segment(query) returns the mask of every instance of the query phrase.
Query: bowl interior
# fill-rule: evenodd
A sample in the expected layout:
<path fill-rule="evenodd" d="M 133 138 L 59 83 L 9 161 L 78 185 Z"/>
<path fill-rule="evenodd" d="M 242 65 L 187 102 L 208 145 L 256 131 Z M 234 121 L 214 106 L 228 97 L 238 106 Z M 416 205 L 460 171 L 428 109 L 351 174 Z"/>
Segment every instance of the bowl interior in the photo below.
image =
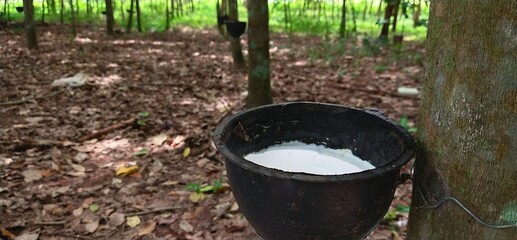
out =
<path fill-rule="evenodd" d="M 252 163 L 242 158 L 247 154 L 258 151 L 272 145 L 284 142 L 297 140 L 309 144 L 324 145 L 329 148 L 338 149 L 351 149 L 353 154 L 375 166 L 373 170 L 343 175 L 376 174 L 396 168 L 400 168 L 410 159 L 414 151 L 414 142 L 411 137 L 406 131 L 389 119 L 377 113 L 332 104 L 310 103 L 289 103 L 287 104 L 277 104 L 260 107 L 244 111 L 228 118 L 216 129 L 215 136 L 217 147 L 229 161 L 233 161 L 244 168 L 269 174 L 283 175 L 281 170 L 275 171 Z"/>

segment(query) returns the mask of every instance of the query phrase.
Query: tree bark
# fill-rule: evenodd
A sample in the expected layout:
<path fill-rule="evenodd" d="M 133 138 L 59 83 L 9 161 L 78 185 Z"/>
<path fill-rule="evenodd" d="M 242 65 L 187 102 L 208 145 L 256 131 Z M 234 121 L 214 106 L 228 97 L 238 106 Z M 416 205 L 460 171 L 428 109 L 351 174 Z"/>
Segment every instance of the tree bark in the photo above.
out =
<path fill-rule="evenodd" d="M 249 26 L 248 30 L 249 46 L 248 86 L 247 107 L 252 107 L 272 103 L 271 87 L 270 80 L 270 65 L 269 48 L 268 1 L 266 0 L 255 0 L 251 1 L 248 1 L 248 20 Z"/>
<path fill-rule="evenodd" d="M 342 8 L 341 23 L 340 21 L 339 36 L 340 38 L 344 38 L 346 33 L 346 0 L 343 0 Z"/>
<path fill-rule="evenodd" d="M 246 66 L 244 58 L 242 51 L 242 47 L 239 38 L 236 38 L 229 36 L 230 44 L 233 60 L 233 64 L 235 69 L 244 69 Z M 238 21 L 238 11 L 237 0 L 229 0 L 229 20 L 234 21 Z"/>
<path fill-rule="evenodd" d="M 169 30 L 170 26 L 170 17 L 169 4 L 169 0 L 165 0 L 165 8 L 166 20 L 165 29 L 166 31 Z"/>
<path fill-rule="evenodd" d="M 129 12 L 128 21 L 126 29 L 127 34 L 128 33 L 130 33 L 132 28 L 133 23 L 133 19 L 134 5 L 135 0 L 130 0 L 130 8 Z"/>
<path fill-rule="evenodd" d="M 77 22 L 76 17 L 76 12 L 74 10 L 74 5 L 73 0 L 69 0 L 71 16 L 72 16 L 72 35 L 75 37 L 77 35 L 77 31 L 76 22 Z"/>
<path fill-rule="evenodd" d="M 109 35 L 113 35 L 114 31 L 114 16 L 113 9 L 112 0 L 105 0 L 106 14 L 106 24 L 107 34 Z"/>
<path fill-rule="evenodd" d="M 387 40 L 389 36 L 389 30 L 390 22 L 394 9 L 396 0 L 386 0 L 386 6 L 384 14 L 384 22 L 382 26 L 381 33 L 379 38 L 385 40 Z"/>
<path fill-rule="evenodd" d="M 28 49 L 34 50 L 33 49 L 38 49 L 38 45 L 36 32 L 34 18 L 34 13 L 33 0 L 23 0 L 24 14 L 24 22 Z"/>
<path fill-rule="evenodd" d="M 139 32 L 142 32 L 141 14 L 140 4 L 140 0 L 135 0 L 136 2 L 136 7 L 137 23 L 137 27 Z"/>
<path fill-rule="evenodd" d="M 396 31 L 397 24 L 398 18 L 399 8 L 401 1 L 399 0 L 395 0 L 394 3 L 395 4 L 393 10 L 392 15 L 393 19 L 392 28 L 392 32 L 395 33 Z"/>
<path fill-rule="evenodd" d="M 456 198 L 485 221 L 494 224 L 517 224 L 517 37 L 517 2 L 504 0 L 478 1 L 474 4 L 467 0 L 431 0 L 430 22 L 428 34 L 426 68 L 418 136 L 419 145 L 415 169 L 412 205 L 409 220 L 408 239 L 440 240 L 445 239 L 493 240 L 500 239 L 517 239 L 517 228 L 499 229 L 488 228 L 480 224 L 454 204 L 448 203 L 434 209 L 424 208 L 426 199 L 431 205 L 438 203 L 445 196 L 452 196 Z"/>

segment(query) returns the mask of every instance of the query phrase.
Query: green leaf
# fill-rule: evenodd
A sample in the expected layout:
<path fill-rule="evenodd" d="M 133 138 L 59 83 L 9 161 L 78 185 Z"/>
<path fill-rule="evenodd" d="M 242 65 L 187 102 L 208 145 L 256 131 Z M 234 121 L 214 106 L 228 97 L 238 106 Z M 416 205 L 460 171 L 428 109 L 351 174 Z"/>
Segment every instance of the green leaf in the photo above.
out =
<path fill-rule="evenodd" d="M 399 121 L 399 123 L 403 128 L 407 129 L 409 128 L 408 123 L 408 118 L 406 116 L 402 116 Z"/>
<path fill-rule="evenodd" d="M 212 185 L 213 185 L 213 191 L 216 192 L 221 189 L 223 188 L 222 181 L 222 179 L 218 179 L 214 181 Z"/>
<path fill-rule="evenodd" d="M 143 148 L 139 150 L 134 154 L 134 156 L 139 157 L 141 157 L 149 154 L 149 150 L 145 148 Z"/>
<path fill-rule="evenodd" d="M 149 112 L 139 112 L 138 111 L 137 116 L 141 118 L 145 118 L 149 117 L 150 113 L 149 115 Z"/>
<path fill-rule="evenodd" d="M 201 187 L 200 190 L 199 188 L 200 192 L 205 193 L 214 191 L 214 187 L 210 185 L 206 185 L 208 186 Z"/>
<path fill-rule="evenodd" d="M 99 206 L 95 203 L 94 203 L 89 206 L 89 210 L 92 212 L 97 212 L 95 211 L 99 210 Z"/>
<path fill-rule="evenodd" d="M 396 204 L 395 207 L 397 211 L 397 212 L 404 213 L 409 213 L 410 209 L 410 206 L 405 205 L 401 204 Z"/>
<path fill-rule="evenodd" d="M 396 211 L 391 210 L 389 211 L 388 211 L 384 217 L 384 220 L 387 221 L 392 221 L 397 219 L 396 212 Z"/>
<path fill-rule="evenodd" d="M 201 185 L 198 183 L 188 183 L 186 186 L 187 189 L 193 191 L 198 192 L 196 193 L 200 193 Z"/>

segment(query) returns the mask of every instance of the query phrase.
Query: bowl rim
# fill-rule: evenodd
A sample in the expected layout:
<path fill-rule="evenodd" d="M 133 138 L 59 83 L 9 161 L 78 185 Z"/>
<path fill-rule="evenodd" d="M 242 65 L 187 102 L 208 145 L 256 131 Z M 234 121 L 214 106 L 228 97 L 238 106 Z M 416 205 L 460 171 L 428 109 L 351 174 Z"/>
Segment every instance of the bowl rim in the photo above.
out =
<path fill-rule="evenodd" d="M 239 166 L 247 170 L 258 174 L 276 178 L 296 180 L 308 182 L 319 183 L 338 182 L 354 180 L 367 179 L 390 174 L 394 171 L 398 171 L 414 156 L 416 149 L 416 145 L 415 141 L 408 131 L 391 119 L 383 115 L 381 111 L 370 109 L 363 109 L 337 104 L 314 102 L 283 102 L 264 105 L 243 110 L 232 115 L 225 117 L 216 128 L 213 134 L 215 146 L 224 157 L 226 162 L 230 162 Z M 372 115 L 385 121 L 392 127 L 399 132 L 404 144 L 404 148 L 400 155 L 386 164 L 376 168 L 359 172 L 345 174 L 329 175 L 322 175 L 300 172 L 289 172 L 278 169 L 270 168 L 262 166 L 247 160 L 242 157 L 238 156 L 230 151 L 222 139 L 223 132 L 229 124 L 245 114 L 250 112 L 272 107 L 284 107 L 290 105 L 316 105 L 345 108 L 360 111 L 364 113 Z"/>

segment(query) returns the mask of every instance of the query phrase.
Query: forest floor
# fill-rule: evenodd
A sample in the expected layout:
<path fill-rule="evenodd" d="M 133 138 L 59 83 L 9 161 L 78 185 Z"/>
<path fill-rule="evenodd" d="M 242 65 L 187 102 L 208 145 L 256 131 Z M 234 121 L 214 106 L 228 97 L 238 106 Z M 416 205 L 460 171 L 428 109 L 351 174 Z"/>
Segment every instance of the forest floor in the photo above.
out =
<path fill-rule="evenodd" d="M 234 201 L 226 178 L 222 155 L 217 152 L 211 138 L 214 128 L 223 118 L 244 108 L 247 78 L 246 71 L 233 69 L 229 46 L 215 30 L 193 30 L 184 28 L 165 33 L 136 34 L 107 37 L 101 29 L 83 26 L 76 38 L 71 38 L 69 28 L 60 26 L 38 26 L 39 50 L 31 52 L 25 49 L 23 30 L 0 30 L 0 226 L 25 239 L 260 239 L 243 217 Z M 419 87 L 423 69 L 421 62 L 423 49 L 420 43 L 405 43 L 403 48 L 376 45 L 368 41 L 349 42 L 327 41 L 320 38 L 273 34 L 271 38 L 271 74 L 274 102 L 311 101 L 334 103 L 362 108 L 371 107 L 380 109 L 397 121 L 407 115 L 410 125 L 416 121 L 419 103 L 418 98 L 397 95 L 397 87 Z M 411 195 L 411 182 L 400 185 L 388 215 L 367 239 L 405 239 L 408 211 Z M 73 76 L 78 73 L 84 73 L 86 82 L 77 86 L 51 86 L 55 79 Z M 244 37 L 242 49 L 248 49 Z"/>

